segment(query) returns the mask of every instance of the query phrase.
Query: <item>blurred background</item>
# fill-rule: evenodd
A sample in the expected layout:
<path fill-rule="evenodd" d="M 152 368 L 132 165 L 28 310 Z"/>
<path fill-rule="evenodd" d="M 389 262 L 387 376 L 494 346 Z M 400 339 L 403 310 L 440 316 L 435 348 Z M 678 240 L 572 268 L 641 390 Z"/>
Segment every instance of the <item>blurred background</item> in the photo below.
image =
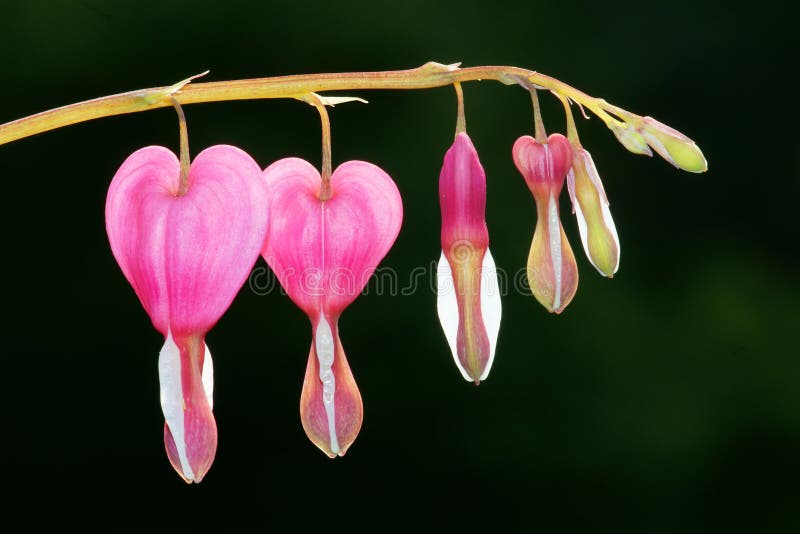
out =
<path fill-rule="evenodd" d="M 466 65 L 505 64 L 536 69 L 639 114 L 653 116 L 692 137 L 704 151 L 711 169 L 701 176 L 678 171 L 662 160 L 628 154 L 596 118 L 578 124 L 603 178 L 621 239 L 622 263 L 614 280 L 602 279 L 585 259 L 565 195 L 562 201 L 565 228 L 578 258 L 581 280 L 576 298 L 561 316 L 550 316 L 531 296 L 508 290 L 493 373 L 477 389 L 459 376 L 438 323 L 433 289 L 424 283 L 410 295 L 362 295 L 340 319 L 343 343 L 366 404 L 364 427 L 346 457 L 330 461 L 305 438 L 297 409 L 311 334 L 306 316 L 278 291 L 262 296 L 245 287 L 207 339 L 216 360 L 215 410 L 221 441 L 214 466 L 200 486 L 186 486 L 173 471 L 164 453 L 156 365 L 162 341 L 112 258 L 102 216 L 107 187 L 118 166 L 134 149 L 155 143 L 178 149 L 175 112 L 164 109 L 84 123 L 0 146 L 3 321 L 2 332 L 3 479 L 11 514 L 36 522 L 56 519 L 65 525 L 178 524 L 197 529 L 216 523 L 384 532 L 418 526 L 515 531 L 716 532 L 800 532 L 800 362 L 796 345 L 800 288 L 796 207 L 800 178 L 796 111 L 785 96 L 798 42 L 779 1 L 766 0 L 753 10 L 704 1 L 641 2 L 331 2 L 327 4 L 247 1 L 135 2 L 88 0 L 5 0 L 0 18 L 0 122 L 97 96 L 168 84 L 210 68 L 209 81 L 300 73 L 411 68 L 430 60 Z M 380 165 L 396 180 L 405 201 L 405 225 L 383 265 L 397 270 L 401 285 L 440 256 L 437 176 L 455 124 L 455 99 L 451 87 L 424 91 L 354 92 L 371 103 L 342 105 L 332 110 L 334 164 L 361 158 Z M 509 156 L 514 139 L 533 130 L 528 95 L 519 88 L 477 81 L 465 86 L 468 129 L 488 175 L 487 221 L 496 264 L 512 274 L 524 267 L 535 221 L 534 202 Z M 293 101 L 247 101 L 186 106 L 192 152 L 220 142 L 241 146 L 263 166 L 291 154 L 319 164 L 319 120 L 314 108 Z M 544 120 L 550 131 L 563 131 L 563 114 L 553 98 L 543 94 Z"/>

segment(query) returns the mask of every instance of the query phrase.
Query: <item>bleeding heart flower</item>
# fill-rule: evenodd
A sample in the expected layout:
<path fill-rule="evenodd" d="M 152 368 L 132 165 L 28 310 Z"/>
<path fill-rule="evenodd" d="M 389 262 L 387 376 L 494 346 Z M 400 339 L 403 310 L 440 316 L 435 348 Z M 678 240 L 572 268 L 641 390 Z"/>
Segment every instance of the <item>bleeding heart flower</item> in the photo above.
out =
<path fill-rule="evenodd" d="M 442 252 L 437 271 L 437 307 L 440 320 L 457 366 L 464 378 L 477 384 L 488 376 L 494 356 L 501 318 L 501 305 L 495 263 L 488 248 L 489 238 L 485 218 L 486 192 L 486 177 L 476 151 L 468 135 L 463 132 L 457 134 L 454 143 L 446 153 L 440 175 L 439 190 L 442 224 L 441 236 Z"/>
<path fill-rule="evenodd" d="M 264 171 L 272 199 L 270 234 L 262 253 L 291 299 L 309 316 L 312 328 L 312 342 L 301 397 L 300 408 L 303 427 L 310 440 L 329 456 L 344 455 L 357 436 L 363 419 L 362 400 L 341 345 L 338 328 L 338 317 L 364 288 L 370 276 L 395 241 L 402 221 L 402 202 L 396 186 L 389 176 L 375 165 L 361 161 L 349 161 L 339 166 L 330 177 L 330 198 L 320 201 L 321 176 L 314 167 L 302 159 L 288 158 L 275 162 Z"/>
<path fill-rule="evenodd" d="M 560 221 L 558 199 L 568 171 L 572 163 L 572 149 L 569 141 L 561 134 L 551 134 L 545 143 L 540 143 L 530 136 L 522 136 L 515 143 L 512 150 L 514 161 L 533 195 L 537 205 L 537 222 L 527 264 L 527 274 L 531 290 L 536 299 L 551 312 L 560 313 L 569 303 L 577 290 L 578 276 L 576 260 Z"/>
<path fill-rule="evenodd" d="M 164 437 L 168 456 L 174 468 L 188 482 L 200 482 L 213 462 L 217 443 L 217 431 L 212 409 L 213 372 L 210 352 L 204 341 L 205 335 L 227 309 L 248 275 L 263 245 L 268 226 L 268 193 L 259 167 L 248 154 L 235 147 L 220 145 L 206 149 L 196 157 L 188 172 L 188 190 L 180 195 L 180 164 L 175 155 L 165 147 L 153 146 L 140 149 L 127 158 L 111 181 L 106 204 L 106 227 L 113 254 L 158 331 L 166 337 L 158 363 L 162 408 L 165 419 Z"/>

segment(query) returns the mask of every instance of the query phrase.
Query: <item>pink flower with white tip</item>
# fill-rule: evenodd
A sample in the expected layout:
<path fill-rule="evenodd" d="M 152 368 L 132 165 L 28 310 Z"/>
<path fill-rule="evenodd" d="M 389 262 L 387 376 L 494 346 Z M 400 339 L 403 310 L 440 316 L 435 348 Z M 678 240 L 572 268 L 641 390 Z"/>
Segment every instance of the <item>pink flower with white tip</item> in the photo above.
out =
<path fill-rule="evenodd" d="M 164 439 L 170 463 L 186 482 L 200 482 L 212 464 L 217 446 L 217 431 L 212 409 L 213 371 L 210 353 L 204 337 L 229 306 L 248 275 L 259 254 L 267 232 L 269 199 L 259 166 L 248 154 L 233 146 L 217 145 L 197 155 L 183 180 L 179 161 L 170 150 L 157 146 L 142 148 L 127 158 L 112 180 L 106 200 L 106 227 L 113 254 L 158 331 L 165 337 L 158 364 L 162 408 L 165 418 Z"/>
<path fill-rule="evenodd" d="M 401 198 L 396 186 L 389 176 L 375 165 L 361 161 L 351 161 L 341 164 L 330 176 L 328 198 L 321 198 L 322 180 L 319 172 L 304 159 L 286 158 L 273 163 L 263 172 L 271 193 L 270 232 L 262 253 L 289 296 L 309 317 L 312 329 L 312 340 L 300 402 L 301 422 L 310 440 L 330 457 L 343 456 L 358 435 L 363 419 L 362 399 L 347 361 L 339 336 L 338 318 L 363 289 L 379 263 L 393 244 L 400 229 L 403 213 Z"/>

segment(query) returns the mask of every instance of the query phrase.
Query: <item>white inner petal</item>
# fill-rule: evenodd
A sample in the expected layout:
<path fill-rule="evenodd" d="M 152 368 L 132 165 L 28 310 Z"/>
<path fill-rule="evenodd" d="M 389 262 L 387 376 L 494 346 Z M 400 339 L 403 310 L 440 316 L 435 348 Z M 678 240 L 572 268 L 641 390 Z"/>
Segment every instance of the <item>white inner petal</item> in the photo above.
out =
<path fill-rule="evenodd" d="M 464 379 L 470 382 L 474 381 L 463 367 L 458 356 L 457 347 L 457 336 L 459 321 L 459 313 L 455 285 L 450 265 L 443 251 L 442 252 L 437 269 L 437 310 L 439 319 L 456 365 Z"/>
<path fill-rule="evenodd" d="M 187 480 L 194 481 L 195 477 L 188 460 L 184 432 L 184 404 L 182 388 L 180 351 L 173 339 L 169 331 L 167 337 L 159 355 L 158 365 L 160 389 L 160 398 L 163 414 L 174 441 L 183 473 Z"/>
<path fill-rule="evenodd" d="M 573 204 L 574 210 L 578 224 L 580 237 L 586 256 L 592 264 L 600 273 L 604 275 L 599 269 L 592 258 L 589 247 L 588 230 L 587 223 L 579 202 L 575 201 Z"/>
<path fill-rule="evenodd" d="M 202 373 L 202 384 L 208 400 L 209 408 L 213 410 L 213 398 L 214 376 L 213 363 L 210 351 L 207 345 L 204 344 L 205 349 Z"/>
<path fill-rule="evenodd" d="M 617 249 L 617 253 L 616 262 L 612 272 L 612 275 L 616 273 L 618 269 L 620 260 L 621 252 L 619 240 L 616 228 L 612 217 L 610 211 L 609 205 L 606 203 L 601 203 L 602 216 L 606 227 L 611 233 Z"/>
<path fill-rule="evenodd" d="M 335 406 L 334 399 L 336 386 L 334 374 L 332 370 L 332 366 L 334 362 L 334 343 L 331 328 L 323 314 L 318 324 L 315 337 L 315 350 L 317 355 L 319 366 L 319 378 L 323 385 L 323 391 L 322 396 L 327 418 L 329 432 L 331 453 L 338 454 L 340 449 L 337 438 L 335 422 Z"/>
<path fill-rule="evenodd" d="M 482 317 L 484 325 L 490 344 L 490 357 L 479 380 L 484 380 L 488 375 L 494 359 L 501 318 L 502 311 L 499 286 L 495 263 L 488 247 L 484 256 L 482 267 L 480 295 L 481 300 L 480 304 Z"/>
<path fill-rule="evenodd" d="M 554 291 L 553 310 L 559 310 L 561 302 L 562 270 L 562 249 L 560 225 L 555 197 L 551 194 L 549 199 L 548 208 L 548 228 L 551 260 L 554 274 L 555 286 Z"/>
<path fill-rule="evenodd" d="M 643 132 L 643 136 L 648 144 L 657 151 L 657 153 L 670 163 L 676 167 L 681 168 L 675 161 L 669 153 L 666 148 L 660 140 L 649 132 Z"/>

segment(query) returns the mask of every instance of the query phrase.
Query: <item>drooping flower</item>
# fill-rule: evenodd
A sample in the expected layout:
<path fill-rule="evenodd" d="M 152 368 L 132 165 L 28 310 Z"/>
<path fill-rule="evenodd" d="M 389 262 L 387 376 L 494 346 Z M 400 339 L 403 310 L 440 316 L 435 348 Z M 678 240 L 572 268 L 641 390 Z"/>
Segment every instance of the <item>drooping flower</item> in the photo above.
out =
<path fill-rule="evenodd" d="M 440 175 L 439 192 L 442 221 L 441 237 L 442 251 L 437 270 L 437 304 L 438 314 L 457 367 L 464 378 L 477 384 L 488 376 L 493 361 L 501 318 L 501 305 L 495 264 L 488 247 L 489 239 L 485 218 L 486 192 L 486 177 L 476 151 L 468 135 L 460 131 L 445 156 Z"/>
<path fill-rule="evenodd" d="M 619 266 L 620 252 L 619 240 L 614 222 L 609 207 L 609 203 L 591 154 L 578 143 L 573 146 L 573 161 L 567 177 L 567 185 L 573 208 L 578 223 L 581 240 L 587 257 L 598 271 L 604 276 L 611 277 L 617 272 Z"/>
<path fill-rule="evenodd" d="M 330 176 L 330 198 L 320 200 L 321 178 L 319 172 L 305 160 L 287 157 L 274 163 L 264 170 L 272 201 L 270 234 L 262 253 L 288 295 L 310 318 L 312 329 L 312 341 L 301 395 L 300 408 L 302 425 L 310 440 L 330 457 L 343 456 L 358 435 L 363 418 L 362 399 L 347 361 L 339 336 L 338 317 L 363 289 L 376 267 L 395 241 L 402 221 L 402 202 L 396 186 L 389 176 L 375 165 L 361 161 L 349 161 L 339 166 Z"/>
<path fill-rule="evenodd" d="M 158 331 L 166 337 L 158 362 L 162 409 L 165 417 L 164 441 L 171 464 L 187 482 L 200 482 L 213 462 L 217 444 L 217 431 L 212 409 L 213 372 L 210 352 L 205 343 L 205 335 L 227 309 L 248 275 L 261 250 L 268 227 L 268 194 L 259 166 L 249 155 L 234 146 L 218 145 L 205 150 L 194 159 L 188 172 L 188 189 L 181 195 L 180 162 L 170 150 L 157 146 L 142 148 L 127 158 L 112 180 L 106 200 L 106 227 L 113 254 Z"/>
<path fill-rule="evenodd" d="M 560 313 L 569 303 L 577 290 L 578 274 L 575 258 L 560 221 L 558 199 L 572 161 L 572 149 L 569 141 L 561 134 L 551 134 L 545 143 L 540 143 L 530 136 L 522 136 L 514 144 L 512 151 L 515 164 L 523 176 L 535 199 L 537 210 L 537 222 L 528 259 L 527 270 L 528 281 L 533 295 L 550 312 Z"/>

